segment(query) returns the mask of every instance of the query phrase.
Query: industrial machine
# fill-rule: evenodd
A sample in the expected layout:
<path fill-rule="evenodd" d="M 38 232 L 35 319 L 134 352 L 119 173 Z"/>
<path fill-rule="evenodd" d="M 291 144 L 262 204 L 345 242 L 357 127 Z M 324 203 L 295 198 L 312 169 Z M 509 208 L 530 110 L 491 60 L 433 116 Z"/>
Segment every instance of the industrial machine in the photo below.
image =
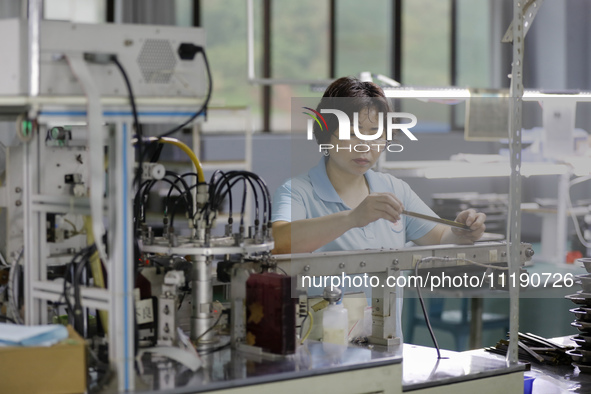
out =
<path fill-rule="evenodd" d="M 232 388 L 237 394 L 257 385 L 257 392 L 276 391 L 280 381 L 294 390 L 328 386 L 348 392 L 420 390 L 447 383 L 463 392 L 475 392 L 475 378 L 488 377 L 510 391 L 521 385 L 523 366 L 449 354 L 454 365 L 466 365 L 461 373 L 437 370 L 440 360 L 434 355 L 416 358 L 426 350 L 404 348 L 396 335 L 397 287 L 381 285 L 372 289 L 373 311 L 369 346 L 348 346 L 338 359 L 326 357 L 319 342 L 305 341 L 302 333 L 310 305 L 302 277 L 332 276 L 369 273 L 384 283 L 389 278 L 400 278 L 403 271 L 414 271 L 417 275 L 444 269 L 459 273 L 476 270 L 487 279 L 487 287 L 501 287 L 502 279 L 532 257 L 529 244 L 496 242 L 464 246 L 443 246 L 406 249 L 272 256 L 271 196 L 263 179 L 249 171 L 215 171 L 208 180 L 193 149 L 171 135 L 205 114 L 211 91 L 211 77 L 204 46 L 205 35 L 202 29 L 133 25 L 100 26 L 40 21 L 39 1 L 31 1 L 28 24 L 18 20 L 0 21 L 0 32 L 15 39 L 0 44 L 7 61 L 0 66 L 0 72 L 11 77 L 0 85 L 1 113 L 17 122 L 4 140 L 6 165 L 0 196 L 3 214 L 0 247 L 9 273 L 6 303 L 11 318 L 29 325 L 66 321 L 90 342 L 93 376 L 88 389 L 101 391 L 109 382 L 120 391 L 173 388 L 193 392 Z M 158 161 L 163 145 L 171 145 L 187 154 L 195 168 L 185 172 L 174 172 Z M 160 209 L 149 209 L 150 192 L 163 183 L 168 188 Z M 141 125 L 149 123 L 176 125 L 163 133 L 146 136 Z M 402 383 L 402 360 L 416 373 Z M 216 286 L 225 296 L 214 296 Z"/>

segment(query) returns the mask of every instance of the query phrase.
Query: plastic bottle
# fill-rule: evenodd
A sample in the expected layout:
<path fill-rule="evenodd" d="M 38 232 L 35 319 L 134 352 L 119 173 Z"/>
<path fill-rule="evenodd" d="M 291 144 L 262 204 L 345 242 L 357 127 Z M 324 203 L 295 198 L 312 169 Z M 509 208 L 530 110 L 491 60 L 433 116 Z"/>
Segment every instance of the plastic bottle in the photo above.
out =
<path fill-rule="evenodd" d="M 329 356 L 339 357 L 346 351 L 348 343 L 348 311 L 341 303 L 337 303 L 341 297 L 341 292 L 339 288 L 331 290 L 326 288 L 323 296 L 330 304 L 323 310 L 323 349 Z"/>

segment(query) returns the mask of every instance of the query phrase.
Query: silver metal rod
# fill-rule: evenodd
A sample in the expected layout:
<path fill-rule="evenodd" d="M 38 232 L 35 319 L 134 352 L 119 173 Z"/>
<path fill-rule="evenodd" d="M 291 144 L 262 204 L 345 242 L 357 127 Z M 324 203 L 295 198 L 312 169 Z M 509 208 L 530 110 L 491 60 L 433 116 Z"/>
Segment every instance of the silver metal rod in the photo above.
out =
<path fill-rule="evenodd" d="M 326 79 L 300 79 L 278 78 L 253 78 L 248 80 L 250 83 L 260 85 L 324 85 L 329 86 L 334 80 Z"/>
<path fill-rule="evenodd" d="M 214 317 L 212 313 L 213 289 L 212 281 L 211 266 L 206 256 L 202 255 L 195 255 L 191 257 L 193 264 L 192 291 L 191 340 L 199 340 L 197 346 L 210 343 L 216 341 L 215 332 L 211 327 L 214 323 Z"/>
<path fill-rule="evenodd" d="M 122 24 L 123 22 L 123 0 L 115 0 L 114 9 L 114 22 L 117 24 Z"/>
<path fill-rule="evenodd" d="M 256 78 L 255 71 L 254 48 L 254 9 L 253 0 L 247 0 L 247 47 L 248 71 L 248 80 L 251 81 Z"/>
<path fill-rule="evenodd" d="M 40 50 L 40 26 L 42 14 L 42 0 L 28 0 L 28 41 L 29 63 L 29 95 L 34 97 L 39 95 L 39 80 L 40 74 L 39 70 Z"/>

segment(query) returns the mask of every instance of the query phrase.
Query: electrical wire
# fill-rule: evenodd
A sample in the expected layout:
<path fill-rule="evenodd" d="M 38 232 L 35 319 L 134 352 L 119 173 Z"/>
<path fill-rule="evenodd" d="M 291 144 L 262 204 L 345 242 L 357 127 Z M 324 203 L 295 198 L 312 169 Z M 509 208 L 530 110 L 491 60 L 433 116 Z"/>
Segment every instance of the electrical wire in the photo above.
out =
<path fill-rule="evenodd" d="M 78 285 L 79 278 L 78 275 L 78 268 L 80 268 L 80 265 L 84 265 L 88 263 L 90 258 L 96 250 L 96 245 L 92 244 L 80 250 L 66 266 L 66 270 L 64 275 L 63 290 L 63 295 L 66 305 L 66 311 L 68 315 L 70 323 L 74 323 L 76 319 L 75 310 L 79 307 L 78 312 L 81 308 L 80 291 Z M 67 281 L 69 272 L 72 283 L 72 287 L 74 287 L 75 295 L 75 304 L 72 304 L 67 286 L 68 281 Z M 73 312 L 75 316 L 71 316 Z M 79 263 L 78 260 L 82 260 Z M 77 263 L 78 267 L 76 267 Z"/>
<path fill-rule="evenodd" d="M 201 356 L 211 354 L 222 350 L 229 347 L 231 345 L 230 341 L 229 343 L 216 347 L 209 349 L 203 350 L 205 351 L 200 351 L 199 353 Z"/>
<path fill-rule="evenodd" d="M 309 336 L 311 332 L 313 327 L 314 321 L 312 313 L 308 310 L 307 315 L 308 316 L 310 317 L 310 321 L 308 330 L 306 334 L 301 340 L 301 344 L 303 345 L 305 341 Z M 305 319 L 302 323 L 302 325 L 301 330 L 303 327 L 303 323 L 304 325 Z"/>
<path fill-rule="evenodd" d="M 201 47 L 198 47 L 198 51 L 202 55 L 206 68 L 208 79 L 208 90 L 206 98 L 202 105 L 200 109 L 185 122 L 162 134 L 158 137 L 160 138 L 169 136 L 182 129 L 192 122 L 199 116 L 203 114 L 205 115 L 207 111 L 207 107 L 211 98 L 213 83 L 210 68 L 206 54 L 205 50 Z"/>
<path fill-rule="evenodd" d="M 66 218 L 63 218 L 63 221 L 69 224 L 73 229 L 73 231 L 72 236 L 80 234 L 80 233 L 74 223 Z"/>
<path fill-rule="evenodd" d="M 12 265 L 9 271 L 8 291 L 9 301 L 9 307 L 14 320 L 16 320 L 18 324 L 24 324 L 20 316 L 18 304 L 19 304 L 18 299 L 18 280 L 20 276 L 20 272 L 21 266 L 19 264 L 24 252 L 24 246 L 20 252 L 15 261 Z"/>
<path fill-rule="evenodd" d="M 228 224 L 232 225 L 233 221 L 232 215 L 233 211 L 233 202 L 231 189 L 228 196 L 229 204 L 229 211 Z M 218 174 L 222 174 L 221 175 L 224 179 L 226 176 L 224 172 L 220 170 L 216 170 L 213 174 L 210 181 L 210 185 L 214 183 L 215 179 Z"/>
<path fill-rule="evenodd" d="M 195 343 L 198 343 L 200 339 L 216 327 L 219 323 L 220 322 L 223 315 L 222 311 L 220 311 L 220 313 L 218 317 L 212 326 L 211 326 L 194 340 Z"/>
<path fill-rule="evenodd" d="M 141 176 L 143 168 L 143 136 L 139 120 L 135 99 L 131 84 L 127 74 L 124 68 L 115 55 L 111 56 L 112 62 L 116 65 L 122 75 L 126 85 L 128 92 L 129 99 L 132 111 L 134 122 L 135 131 L 137 136 L 138 144 L 138 149 L 139 165 L 134 180 L 134 184 L 139 184 L 141 181 Z"/>
<path fill-rule="evenodd" d="M 90 245 L 92 246 L 87 247 L 81 261 L 76 268 L 75 272 L 75 276 L 73 281 L 75 298 L 74 311 L 74 319 L 76 323 L 75 325 L 78 329 L 82 329 L 83 324 L 82 320 L 83 316 L 82 313 L 83 313 L 81 301 L 80 285 L 82 274 L 85 270 L 86 265 L 90 263 L 90 257 L 95 253 L 96 249 L 95 244 Z"/>
<path fill-rule="evenodd" d="M 170 180 L 166 178 L 163 178 L 159 180 L 152 180 L 146 181 L 148 184 L 143 190 L 139 204 L 136 210 L 137 215 L 142 215 L 139 220 L 143 221 L 143 214 L 142 208 L 147 200 L 150 191 L 153 186 L 160 181 L 166 182 L 170 184 L 172 188 L 176 189 L 179 193 L 179 198 L 183 197 L 187 207 L 187 209 L 192 216 L 192 197 L 190 202 L 186 192 L 192 190 L 184 181 L 184 185 L 188 187 L 184 192 L 176 185 Z M 166 200 L 165 209 L 165 215 L 168 215 L 169 209 L 170 204 Z M 136 203 L 138 200 L 138 195 L 142 190 L 141 186 L 136 195 Z M 176 210 L 176 204 L 172 211 Z"/>
<path fill-rule="evenodd" d="M 423 262 L 434 261 L 457 261 L 466 262 L 475 265 L 487 268 L 502 270 L 508 270 L 508 267 L 503 267 L 480 263 L 462 258 L 441 257 L 435 256 L 429 256 L 418 260 L 415 266 L 415 276 L 418 277 L 418 273 L 419 267 Z M 440 348 L 432 328 L 420 289 L 420 286 L 417 286 L 416 288 L 426 325 L 430 334 L 432 340 L 437 352 L 438 359 L 446 358 L 441 356 Z"/>
<path fill-rule="evenodd" d="M 181 198 L 187 198 L 186 195 L 191 192 L 191 190 L 195 189 L 199 184 L 195 184 L 191 186 L 190 186 L 188 190 L 182 191 L 178 197 L 177 195 L 172 210 L 170 210 L 171 216 L 171 222 L 172 224 L 174 220 L 174 216 L 176 212 L 176 207 Z M 191 218 L 194 218 L 196 212 L 191 215 Z"/>
<path fill-rule="evenodd" d="M 91 387 L 92 382 L 91 379 L 87 379 L 87 391 L 90 393 L 97 393 L 102 391 L 102 390 L 109 381 L 113 375 L 109 364 L 102 362 L 91 349 L 87 346 L 86 348 L 88 353 L 97 365 L 93 368 L 97 371 L 97 379 L 95 387 Z M 102 370 L 103 374 L 102 378 L 98 379 L 98 372 Z"/>
<path fill-rule="evenodd" d="M 232 179 L 237 177 L 247 179 L 252 188 L 255 201 L 255 206 L 257 207 L 256 214 L 256 220 L 255 224 L 258 228 L 259 213 L 258 208 L 258 193 L 252 182 L 253 179 L 258 183 L 259 176 L 249 171 L 233 171 L 226 173 L 226 177 L 220 181 L 216 182 L 217 192 L 210 193 L 210 202 L 212 210 L 216 210 L 223 200 L 226 195 L 234 184 L 235 183 L 229 184 Z M 245 201 L 245 196 L 243 193 L 243 200 L 241 224 L 243 224 Z M 223 191 L 224 186 L 227 188 Z M 244 193 L 246 193 L 246 189 L 245 187 Z"/>
<path fill-rule="evenodd" d="M 283 272 L 285 276 L 289 276 L 285 270 L 278 266 L 275 267 L 275 268 Z"/>
<path fill-rule="evenodd" d="M 3 256 L 1 252 L 0 254 L 0 263 L 4 266 L 8 267 L 10 266 L 6 261 Z"/>
<path fill-rule="evenodd" d="M 202 166 L 199 160 L 195 154 L 188 145 L 179 140 L 175 138 L 165 137 L 148 137 L 143 140 L 147 140 L 150 142 L 161 144 L 170 144 L 178 147 L 187 154 L 194 165 L 196 169 L 198 176 L 198 183 L 205 183 L 205 178 Z"/>
<path fill-rule="evenodd" d="M 173 189 L 176 184 L 180 181 L 182 184 L 185 190 L 189 190 L 189 187 L 187 183 L 184 179 L 183 177 L 178 174 L 171 171 L 166 171 L 166 175 L 175 176 L 176 178 L 173 183 L 172 183 L 167 195 L 165 205 L 168 209 L 168 201 L 171 195 Z M 192 212 L 193 205 L 193 201 L 192 196 L 189 192 L 187 195 L 188 203 L 189 208 L 190 206 L 190 211 Z M 180 194 L 181 193 L 179 189 L 177 187 L 177 191 L 178 189 Z"/>

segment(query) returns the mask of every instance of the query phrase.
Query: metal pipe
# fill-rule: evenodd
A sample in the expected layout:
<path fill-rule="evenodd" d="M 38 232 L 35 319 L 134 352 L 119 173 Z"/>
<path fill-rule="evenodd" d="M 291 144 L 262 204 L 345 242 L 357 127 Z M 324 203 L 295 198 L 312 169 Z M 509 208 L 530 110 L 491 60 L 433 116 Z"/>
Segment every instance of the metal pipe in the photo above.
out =
<path fill-rule="evenodd" d="M 568 236 L 568 219 L 567 212 L 569 187 L 569 183 L 571 175 L 569 171 L 559 176 L 557 203 L 556 236 L 557 242 L 556 255 L 555 257 L 558 264 L 564 263 L 566 258 L 566 247 Z"/>
<path fill-rule="evenodd" d="M 114 5 L 114 23 L 118 24 L 122 24 L 123 22 L 123 1 L 121 0 L 115 0 Z"/>
<path fill-rule="evenodd" d="M 194 340 L 200 339 L 196 346 L 201 346 L 210 344 L 216 341 L 214 329 L 210 329 L 214 323 L 214 317 L 212 313 L 213 290 L 211 269 L 210 262 L 205 255 L 194 255 L 190 257 L 193 264 L 192 285 L 191 339 Z"/>
<path fill-rule="evenodd" d="M 334 81 L 330 79 L 300 79 L 302 80 L 283 78 L 249 78 L 249 82 L 259 85 L 316 85 L 328 85 Z"/>
<path fill-rule="evenodd" d="M 28 0 L 28 41 L 29 63 L 29 96 L 35 97 L 39 95 L 39 83 L 40 73 L 39 69 L 40 47 L 39 43 L 40 37 L 40 27 L 42 11 L 42 0 Z"/>
<path fill-rule="evenodd" d="M 248 71 L 248 81 L 255 81 L 255 75 L 254 44 L 254 9 L 253 0 L 247 0 L 247 47 Z"/>

